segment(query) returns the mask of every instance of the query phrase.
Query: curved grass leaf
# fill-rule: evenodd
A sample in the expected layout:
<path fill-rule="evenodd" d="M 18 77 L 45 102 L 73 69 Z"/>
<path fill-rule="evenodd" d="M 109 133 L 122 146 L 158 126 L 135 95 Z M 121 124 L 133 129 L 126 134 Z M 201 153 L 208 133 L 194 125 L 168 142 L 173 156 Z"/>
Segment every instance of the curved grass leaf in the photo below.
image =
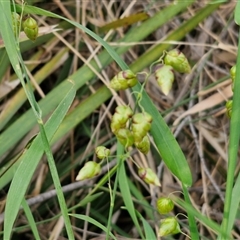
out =
<path fill-rule="evenodd" d="M 188 216 L 189 228 L 191 236 L 191 240 L 192 239 L 198 240 L 200 238 L 199 235 L 197 226 L 196 222 L 195 217 L 191 212 L 187 212 Z M 187 188 L 183 185 L 182 187 L 185 201 L 190 205 L 192 204 L 191 202 Z"/>
<path fill-rule="evenodd" d="M 83 101 L 70 112 L 63 121 L 58 130 L 54 136 L 52 142 L 56 142 L 59 139 L 66 134 L 81 121 L 89 115 L 95 110 L 99 107 L 101 106 L 102 102 L 105 102 L 111 95 L 111 93 L 108 88 L 104 87 L 100 87 L 96 92 Z"/>
<path fill-rule="evenodd" d="M 10 239 L 11 231 L 22 201 L 32 176 L 44 152 L 40 133 L 33 141 L 26 153 L 21 156 L 21 162 L 15 174 L 13 179 L 7 196 L 5 212 L 4 223 L 4 239 Z M 69 85 L 69 91 L 47 122 L 45 126 L 46 132 L 49 141 L 53 136 L 62 121 L 68 110 L 74 98 L 75 94 L 75 89 L 71 82 Z"/>
<path fill-rule="evenodd" d="M 94 219 L 88 216 L 79 214 L 69 214 L 70 216 L 86 221 L 93 224 L 101 229 L 106 233 L 107 233 L 107 228 L 103 225 Z M 115 240 L 117 240 L 117 239 L 110 231 L 109 235 Z"/>
<path fill-rule="evenodd" d="M 128 178 L 127 181 L 128 181 L 128 185 L 130 189 L 131 193 L 137 200 L 138 204 L 140 204 L 144 210 L 144 211 L 146 214 L 146 218 L 153 220 L 154 220 L 154 209 L 147 200 L 144 196 L 140 189 L 138 189 L 136 185 Z"/>
<path fill-rule="evenodd" d="M 144 239 L 157 239 L 155 234 L 152 228 L 142 215 L 138 212 L 137 211 L 138 216 L 140 216 L 141 221 L 142 221 L 145 234 L 146 238 Z"/>
<path fill-rule="evenodd" d="M 231 207 L 229 211 L 228 223 L 228 227 L 227 232 L 230 233 L 235 221 L 237 212 L 239 212 L 240 194 L 240 174 L 238 174 L 235 184 L 232 191 L 231 203 L 230 205 Z"/>
<path fill-rule="evenodd" d="M 220 225 L 213 221 L 209 218 L 206 216 L 205 216 L 200 212 L 195 209 L 192 205 L 176 197 L 172 197 L 172 200 L 177 204 L 183 209 L 187 212 L 190 213 L 204 225 L 208 228 L 215 232 L 217 234 L 222 234 L 224 238 L 222 239 L 226 240 L 230 240 L 232 239 L 230 235 L 225 232 L 223 232 L 223 230 Z"/>
<path fill-rule="evenodd" d="M 223 229 L 225 234 L 230 234 L 232 227 L 237 211 L 237 207 L 233 208 L 234 205 L 238 207 L 240 198 L 238 196 L 236 199 L 232 197 L 234 197 L 240 193 L 235 191 L 239 189 L 239 186 L 237 185 L 233 188 L 235 172 L 236 170 L 236 166 L 238 155 L 239 146 L 240 130 L 239 126 L 240 122 L 239 115 L 240 117 L 240 107 L 239 109 L 240 101 L 240 44 L 240 33 L 239 31 L 238 44 L 237 62 L 236 67 L 236 75 L 234 83 L 234 90 L 233 99 L 232 114 L 230 124 L 230 131 L 228 151 L 228 167 L 227 176 L 226 193 L 224 207 L 224 216 L 222 224 Z M 240 176 L 238 176 L 236 184 L 239 184 L 239 180 Z M 222 235 L 220 239 L 225 239 Z M 235 202 L 233 206 L 232 207 L 232 202 Z M 238 3 L 236 7 L 240 7 Z M 234 188 L 234 193 L 233 191 Z"/>
<path fill-rule="evenodd" d="M 33 235 L 36 240 L 40 240 L 42 238 L 40 238 L 36 224 L 36 223 L 33 216 L 30 208 L 27 203 L 25 199 L 23 197 L 22 205 L 26 216 L 29 224 L 33 233 Z"/>
<path fill-rule="evenodd" d="M 237 1 L 237 4 L 235 8 L 234 19 L 237 25 L 238 24 L 240 27 L 240 1 Z"/>
<path fill-rule="evenodd" d="M 124 203 L 135 225 L 142 239 L 144 239 L 142 232 L 137 219 L 134 206 L 131 195 L 127 179 L 126 172 L 124 164 L 124 162 L 122 162 L 119 166 L 118 170 L 119 172 L 118 177 L 119 175 L 118 183 L 119 181 L 119 186 L 122 196 Z M 123 148 L 121 144 L 119 142 L 118 145 L 118 150 L 117 154 L 120 156 L 122 154 L 119 154 Z M 118 160 L 121 161 L 123 160 Z"/>

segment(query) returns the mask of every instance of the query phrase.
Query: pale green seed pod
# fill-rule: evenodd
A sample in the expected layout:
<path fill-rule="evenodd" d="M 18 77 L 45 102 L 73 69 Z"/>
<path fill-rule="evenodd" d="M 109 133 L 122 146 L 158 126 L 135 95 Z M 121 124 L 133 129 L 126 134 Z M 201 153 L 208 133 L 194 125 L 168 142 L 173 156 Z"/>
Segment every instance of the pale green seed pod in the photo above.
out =
<path fill-rule="evenodd" d="M 144 180 L 146 183 L 151 184 L 157 186 L 161 186 L 160 182 L 157 176 L 152 170 L 151 168 L 139 168 L 138 170 L 138 174 L 140 178 Z"/>
<path fill-rule="evenodd" d="M 150 123 L 146 123 L 144 124 L 136 124 L 132 125 L 132 131 L 134 138 L 134 142 L 137 143 L 141 142 L 143 139 L 147 134 L 149 130 L 147 130 L 151 128 L 151 124 Z"/>
<path fill-rule="evenodd" d="M 230 70 L 230 74 L 232 81 L 232 91 L 234 91 L 234 85 L 236 73 L 236 65 L 234 65 Z"/>
<path fill-rule="evenodd" d="M 23 29 L 26 35 L 30 40 L 35 41 L 38 35 L 38 27 L 37 23 L 32 17 L 28 17 L 23 23 Z"/>
<path fill-rule="evenodd" d="M 118 73 L 110 82 L 110 87 L 115 90 L 117 91 L 120 90 L 124 90 L 132 87 L 136 85 L 138 81 L 137 78 L 136 74 L 135 74 L 130 70 L 126 70 Z"/>
<path fill-rule="evenodd" d="M 111 120 L 111 124 L 110 126 L 113 133 L 116 134 L 117 131 L 122 128 L 125 128 L 126 126 L 127 121 L 132 117 L 133 113 L 132 109 L 128 106 L 118 106 L 115 110 L 115 112 Z"/>
<path fill-rule="evenodd" d="M 104 146 L 98 146 L 95 150 L 95 152 L 98 158 L 101 159 L 107 158 L 110 154 L 110 150 Z"/>
<path fill-rule="evenodd" d="M 168 95 L 168 94 L 172 88 L 173 83 L 174 79 L 173 67 L 168 65 L 162 65 L 161 67 L 157 68 L 155 72 L 155 76 L 157 80 L 159 86 L 162 92 L 166 95 Z"/>
<path fill-rule="evenodd" d="M 143 138 L 147 135 L 148 132 L 151 128 L 152 116 L 146 112 L 142 112 L 144 113 L 137 113 L 133 115 L 132 119 L 132 123 L 131 128 L 133 133 L 134 139 L 134 140 L 136 143 L 141 142 Z"/>
<path fill-rule="evenodd" d="M 87 162 L 84 166 L 79 172 L 76 178 L 77 181 L 79 181 L 91 178 L 98 175 L 100 173 L 101 169 L 100 164 L 97 163 L 92 161 L 88 161 L 90 162 Z"/>
<path fill-rule="evenodd" d="M 147 135 L 145 136 L 144 137 L 141 142 L 136 142 L 134 143 L 138 150 L 142 152 L 143 154 L 147 154 L 149 152 L 150 148 L 150 141 Z"/>
<path fill-rule="evenodd" d="M 234 81 L 235 80 L 236 70 L 236 65 L 234 65 L 230 70 L 230 75 L 232 80 Z"/>
<path fill-rule="evenodd" d="M 151 125 L 152 120 L 152 116 L 146 112 L 142 112 L 144 113 L 138 113 L 134 114 L 132 119 L 134 124 L 141 124 L 142 122 L 146 123 L 150 123 Z M 149 127 L 148 131 L 150 129 Z"/>
<path fill-rule="evenodd" d="M 21 26 L 20 28 L 20 19 L 21 21 L 20 16 L 18 13 L 14 12 L 12 12 L 12 17 L 13 29 L 15 37 L 18 37 L 20 30 Z"/>
<path fill-rule="evenodd" d="M 180 232 L 181 232 L 180 227 L 175 217 L 169 217 L 165 219 L 164 219 L 161 221 L 159 230 L 158 235 L 161 237 L 166 236 L 172 234 L 176 234 Z"/>
<path fill-rule="evenodd" d="M 128 147 L 132 146 L 134 142 L 134 138 L 132 133 L 129 129 L 125 129 L 125 128 L 123 129 L 119 129 L 119 130 L 116 134 L 116 136 L 119 141 L 123 146 L 127 148 Z"/>
<path fill-rule="evenodd" d="M 191 69 L 190 65 L 187 59 L 184 54 L 177 49 L 173 49 L 166 54 L 164 58 L 164 63 L 171 66 L 177 71 L 180 73 L 188 73 L 192 70 Z"/>
<path fill-rule="evenodd" d="M 230 100 L 228 101 L 227 101 L 225 105 L 227 112 L 226 112 L 228 117 L 231 118 L 232 112 L 232 106 L 233 102 L 234 101 Z"/>
<path fill-rule="evenodd" d="M 162 197 L 158 199 L 157 202 L 157 209 L 160 214 L 166 214 L 173 210 L 174 206 L 174 205 L 173 201 L 170 198 Z"/>

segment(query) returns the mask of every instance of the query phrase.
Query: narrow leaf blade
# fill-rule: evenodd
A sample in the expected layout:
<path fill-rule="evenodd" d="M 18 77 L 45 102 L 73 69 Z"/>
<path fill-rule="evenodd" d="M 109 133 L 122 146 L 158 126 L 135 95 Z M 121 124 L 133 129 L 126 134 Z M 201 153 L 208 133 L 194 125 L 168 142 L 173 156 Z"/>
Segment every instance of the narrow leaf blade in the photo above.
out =
<path fill-rule="evenodd" d="M 25 193 L 32 176 L 43 154 L 43 150 L 42 141 L 40 133 L 33 141 L 30 147 L 24 155 L 17 161 L 21 161 L 21 162 L 17 170 L 11 183 L 6 202 L 5 214 L 4 223 L 4 239 L 10 239 L 12 228 L 18 212 Z M 53 136 L 62 121 L 68 110 L 74 98 L 75 94 L 75 90 L 74 85 L 71 84 L 70 87 L 69 92 L 61 102 L 48 121 L 45 125 L 48 139 L 50 140 Z"/>
<path fill-rule="evenodd" d="M 235 8 L 234 19 L 237 25 L 238 24 L 240 27 L 240 1 L 237 1 L 237 4 Z"/>
<path fill-rule="evenodd" d="M 106 233 L 107 232 L 107 228 L 103 225 L 94 219 L 88 216 L 79 214 L 69 214 L 69 215 L 74 217 L 88 222 L 93 224 L 101 229 Z M 117 240 L 115 236 L 111 233 L 108 234 L 115 240 Z"/>

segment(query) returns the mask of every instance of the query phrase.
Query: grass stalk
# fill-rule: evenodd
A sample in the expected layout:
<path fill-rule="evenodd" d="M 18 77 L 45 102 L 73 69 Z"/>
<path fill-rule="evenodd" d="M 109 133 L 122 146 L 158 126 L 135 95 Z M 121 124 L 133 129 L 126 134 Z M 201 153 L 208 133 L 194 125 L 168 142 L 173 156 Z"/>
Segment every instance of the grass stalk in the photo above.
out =
<path fill-rule="evenodd" d="M 240 114 L 240 108 L 239 110 L 240 102 L 240 34 L 239 32 L 238 41 L 238 51 L 237 56 L 236 73 L 236 77 L 234 83 L 234 90 L 233 99 L 232 114 L 230 124 L 229 149 L 228 147 L 228 164 L 227 177 L 226 192 L 224 206 L 224 212 L 222 224 L 223 231 L 228 235 L 230 232 L 232 227 L 229 223 L 229 217 L 231 206 L 231 202 L 236 200 L 232 198 L 234 179 L 234 175 L 236 167 L 238 149 L 239 145 L 240 129 L 239 130 L 240 120 L 239 118 Z M 235 219 L 235 215 L 237 211 L 237 208 L 235 214 L 231 214 L 231 223 Z M 225 238 L 221 235 L 220 240 Z"/>

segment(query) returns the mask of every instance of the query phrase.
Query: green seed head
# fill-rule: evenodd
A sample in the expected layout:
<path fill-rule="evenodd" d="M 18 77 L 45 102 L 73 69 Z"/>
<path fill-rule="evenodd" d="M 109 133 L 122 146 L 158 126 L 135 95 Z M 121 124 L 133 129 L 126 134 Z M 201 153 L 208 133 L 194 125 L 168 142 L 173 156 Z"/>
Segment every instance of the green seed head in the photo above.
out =
<path fill-rule="evenodd" d="M 228 100 L 230 101 L 227 101 L 225 105 L 227 112 L 226 112 L 228 117 L 231 118 L 232 112 L 232 105 L 233 101 L 232 100 Z"/>
<path fill-rule="evenodd" d="M 171 66 L 177 71 L 180 73 L 188 73 L 192 70 L 191 69 L 190 65 L 187 59 L 184 54 L 177 49 L 172 49 L 174 50 L 169 51 L 164 58 L 164 63 Z"/>
<path fill-rule="evenodd" d="M 230 70 L 230 74 L 232 81 L 232 91 L 234 91 L 234 85 L 236 73 L 236 65 L 234 65 Z"/>
<path fill-rule="evenodd" d="M 230 70 L 230 75 L 232 80 L 234 81 L 235 80 L 236 70 L 236 65 L 234 65 Z"/>
<path fill-rule="evenodd" d="M 23 29 L 26 35 L 30 40 L 35 41 L 38 35 L 38 27 L 37 23 L 32 17 L 28 17 L 23 23 Z"/>
<path fill-rule="evenodd" d="M 160 182 L 157 176 L 152 170 L 153 169 L 147 168 L 139 168 L 138 170 L 138 174 L 140 178 L 144 180 L 146 183 L 151 184 L 157 186 L 161 186 Z"/>
<path fill-rule="evenodd" d="M 135 143 L 141 142 L 143 138 L 147 135 L 148 132 L 151 128 L 152 116 L 146 112 L 142 112 L 144 113 L 137 113 L 133 115 L 132 120 L 132 124 L 131 128 L 134 136 L 134 139 Z"/>
<path fill-rule="evenodd" d="M 123 121 L 127 122 L 128 119 L 132 117 L 133 113 L 132 109 L 128 106 L 120 105 L 122 106 L 118 106 L 115 110 L 115 113 L 119 115 L 120 115 L 123 120 Z"/>
<path fill-rule="evenodd" d="M 122 128 L 124 129 L 119 129 L 119 130 L 116 134 L 117 139 L 118 139 L 123 146 L 127 148 L 128 147 L 132 146 L 134 142 L 134 138 L 132 132 L 128 129 Z"/>
<path fill-rule="evenodd" d="M 161 221 L 159 230 L 158 235 L 161 237 L 166 236 L 170 234 L 176 234 L 180 232 L 181 232 L 179 225 L 175 217 L 169 217 L 165 219 L 164 219 Z"/>
<path fill-rule="evenodd" d="M 144 136 L 141 142 L 135 142 L 135 145 L 139 151 L 140 151 L 144 154 L 147 154 L 149 152 L 150 148 L 150 142 L 148 136 L 146 136 L 148 135 Z"/>
<path fill-rule="evenodd" d="M 136 124 L 141 124 L 142 122 L 147 123 L 151 123 L 152 121 L 152 116 L 146 112 L 142 112 L 144 113 L 137 113 L 133 115 L 133 123 Z"/>
<path fill-rule="evenodd" d="M 87 162 L 84 166 L 79 172 L 76 178 L 77 181 L 79 181 L 91 178 L 98 175 L 100 173 L 101 169 L 100 164 L 97 163 L 92 161 L 88 161 L 90 162 Z"/>
<path fill-rule="evenodd" d="M 110 154 L 110 150 L 107 148 L 103 146 L 98 146 L 95 150 L 95 152 L 98 158 L 101 159 L 107 158 Z"/>
<path fill-rule="evenodd" d="M 111 120 L 111 129 L 114 134 L 116 134 L 117 131 L 122 128 L 125 128 L 126 126 L 127 121 L 132 117 L 133 113 L 133 112 L 129 106 L 118 106 L 115 110 L 115 112 Z"/>
<path fill-rule="evenodd" d="M 117 91 L 120 90 L 124 90 L 132 87 L 136 85 L 138 81 L 136 75 L 130 70 L 126 70 L 118 73 L 110 82 L 110 87 L 115 90 Z"/>
<path fill-rule="evenodd" d="M 162 197 L 158 199 L 157 202 L 157 209 L 160 214 L 166 214 L 173 210 L 174 206 L 174 205 L 173 201 L 170 198 Z"/>
<path fill-rule="evenodd" d="M 162 65 L 162 66 L 158 68 L 155 72 L 155 75 L 159 86 L 162 91 L 165 95 L 169 95 L 168 94 L 172 88 L 172 86 L 174 79 L 173 67 L 168 65 Z"/>

